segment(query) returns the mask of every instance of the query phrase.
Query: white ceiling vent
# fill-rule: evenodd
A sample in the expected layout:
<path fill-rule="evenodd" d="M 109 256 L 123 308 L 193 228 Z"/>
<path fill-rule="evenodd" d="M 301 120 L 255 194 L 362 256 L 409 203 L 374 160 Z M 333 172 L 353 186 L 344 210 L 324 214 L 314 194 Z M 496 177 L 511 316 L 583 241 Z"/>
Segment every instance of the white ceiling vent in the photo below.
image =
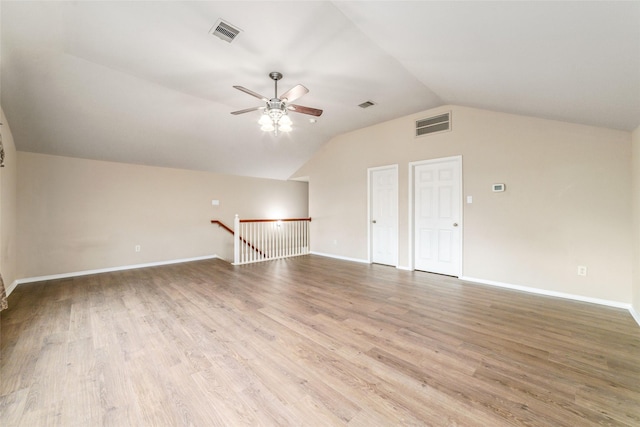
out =
<path fill-rule="evenodd" d="M 237 35 L 241 32 L 241 30 L 226 22 L 221 19 L 219 19 L 210 31 L 210 35 L 211 34 L 221 39 L 230 43 L 234 40 Z"/>
<path fill-rule="evenodd" d="M 427 118 L 416 121 L 416 126 L 415 135 L 416 137 L 439 132 L 447 131 L 451 130 L 451 113 L 447 113 Z"/>
<path fill-rule="evenodd" d="M 377 105 L 374 102 L 369 100 L 369 101 L 364 102 L 358 105 L 359 107 L 364 109 L 372 106 Z"/>

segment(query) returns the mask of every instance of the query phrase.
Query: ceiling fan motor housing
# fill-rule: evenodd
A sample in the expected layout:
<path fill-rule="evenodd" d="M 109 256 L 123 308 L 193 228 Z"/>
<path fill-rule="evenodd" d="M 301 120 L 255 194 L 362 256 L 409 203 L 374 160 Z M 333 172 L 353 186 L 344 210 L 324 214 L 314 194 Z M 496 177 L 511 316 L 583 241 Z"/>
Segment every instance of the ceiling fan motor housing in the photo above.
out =
<path fill-rule="evenodd" d="M 277 122 L 282 116 L 286 114 L 286 106 L 284 102 L 277 98 L 273 98 L 267 102 L 267 106 L 266 113 L 271 117 Z"/>

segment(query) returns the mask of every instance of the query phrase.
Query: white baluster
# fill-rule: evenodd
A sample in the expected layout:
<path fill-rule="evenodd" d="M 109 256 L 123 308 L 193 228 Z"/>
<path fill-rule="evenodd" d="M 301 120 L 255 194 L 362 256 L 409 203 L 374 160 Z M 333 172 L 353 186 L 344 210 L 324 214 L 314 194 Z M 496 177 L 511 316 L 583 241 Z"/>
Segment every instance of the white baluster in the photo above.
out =
<path fill-rule="evenodd" d="M 291 222 L 290 224 L 289 222 L 289 256 L 291 256 L 295 255 L 294 251 L 294 247 L 295 227 L 295 222 Z"/>
<path fill-rule="evenodd" d="M 262 253 L 261 258 L 263 259 L 267 259 L 265 249 L 265 243 L 264 245 L 265 239 L 265 223 L 261 223 L 260 230 L 260 245 L 259 249 L 260 249 Z"/>
<path fill-rule="evenodd" d="M 247 245 L 249 252 L 249 261 L 252 262 L 255 260 L 255 252 L 252 248 L 252 243 L 254 239 L 253 233 L 254 234 L 255 223 L 250 222 L 252 223 L 249 223 L 249 236 L 247 239 L 248 244 Z"/>
<path fill-rule="evenodd" d="M 248 262 L 248 257 L 249 255 L 247 246 L 245 242 L 247 241 L 248 235 L 248 223 L 242 223 L 242 228 L 243 232 L 242 236 L 244 240 L 243 243 L 242 247 L 243 253 L 243 261 L 244 263 Z"/>
<path fill-rule="evenodd" d="M 297 220 L 296 224 L 295 241 L 295 252 L 296 256 L 301 254 L 300 238 L 301 232 L 300 234 L 302 222 Z"/>
<path fill-rule="evenodd" d="M 309 253 L 310 249 L 309 242 L 309 233 L 310 223 L 309 221 L 305 221 L 304 234 L 303 244 L 305 249 L 305 254 Z"/>
<path fill-rule="evenodd" d="M 236 213 L 234 220 L 234 264 L 238 264 L 240 260 L 240 256 L 239 249 L 240 251 L 239 224 L 239 218 L 237 214 Z"/>

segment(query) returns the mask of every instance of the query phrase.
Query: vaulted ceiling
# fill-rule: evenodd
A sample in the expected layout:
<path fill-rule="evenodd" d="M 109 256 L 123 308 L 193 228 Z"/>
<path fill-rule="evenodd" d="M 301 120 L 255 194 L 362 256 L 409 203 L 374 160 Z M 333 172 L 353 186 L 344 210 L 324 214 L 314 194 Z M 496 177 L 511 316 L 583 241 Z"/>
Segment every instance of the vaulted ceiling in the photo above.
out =
<path fill-rule="evenodd" d="M 332 136 L 448 103 L 631 131 L 640 124 L 640 2 L 542 2 L 320 1 L 80 2 L 0 2 L 1 25 L 0 99 L 19 150 L 76 157 L 283 179 L 288 178 Z M 259 111 L 236 116 L 229 112 L 260 105 L 261 101 L 231 87 L 237 84 L 271 97 L 274 89 L 268 73 L 281 71 L 280 92 L 302 83 L 311 91 L 295 103 L 325 110 L 315 125 L 306 115 L 292 114 L 294 132 L 277 136 L 259 130 Z M 231 44 L 209 34 L 219 18 L 243 30 Z M 370 100 L 377 104 L 364 110 L 357 105 Z"/>

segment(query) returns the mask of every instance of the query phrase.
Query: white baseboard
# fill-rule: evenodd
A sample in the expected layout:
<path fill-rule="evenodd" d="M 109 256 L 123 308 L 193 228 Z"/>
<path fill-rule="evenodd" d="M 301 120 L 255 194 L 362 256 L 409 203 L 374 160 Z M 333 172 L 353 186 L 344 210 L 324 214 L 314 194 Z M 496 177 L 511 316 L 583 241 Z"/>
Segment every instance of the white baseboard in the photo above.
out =
<path fill-rule="evenodd" d="M 511 284 L 489 280 L 463 276 L 459 280 L 511 289 L 536 294 L 561 298 L 590 303 L 606 306 L 625 309 L 629 311 L 640 326 L 639 316 L 633 312 L 633 308 L 631 304 L 615 301 L 589 297 L 578 295 L 547 290 L 536 288 Z"/>
<path fill-rule="evenodd" d="M 371 264 L 373 263 L 368 260 L 353 258 L 346 257 L 330 254 L 311 251 L 310 254 L 331 258 L 341 260 L 360 263 Z M 395 268 L 405 271 L 412 271 L 412 269 L 406 266 L 397 265 Z"/>
<path fill-rule="evenodd" d="M 371 263 L 367 260 L 346 257 L 330 254 L 323 253 L 312 251 L 311 250 L 310 254 L 315 255 L 342 260 L 347 261 L 362 263 L 370 264 Z"/>
<path fill-rule="evenodd" d="M 460 280 L 472 282 L 517 290 L 530 293 L 562 298 L 608 306 L 618 308 L 628 309 L 632 306 L 626 303 L 577 295 L 524 286 L 511 284 L 489 280 L 475 278 L 463 276 Z"/>
<path fill-rule="evenodd" d="M 102 273 L 127 270 L 150 267 L 197 261 L 209 259 L 220 258 L 216 255 L 205 256 L 156 262 L 115 267 L 66 273 L 43 276 L 31 277 L 17 280 L 13 282 L 8 291 L 7 296 L 12 291 L 20 284 L 59 279 Z"/>
<path fill-rule="evenodd" d="M 640 326 L 640 315 L 635 309 L 632 305 L 629 309 L 630 312 L 632 316 L 638 325 Z"/>
<path fill-rule="evenodd" d="M 18 280 L 15 280 L 5 289 L 6 293 L 7 298 L 18 285 L 19 284 Z"/>

